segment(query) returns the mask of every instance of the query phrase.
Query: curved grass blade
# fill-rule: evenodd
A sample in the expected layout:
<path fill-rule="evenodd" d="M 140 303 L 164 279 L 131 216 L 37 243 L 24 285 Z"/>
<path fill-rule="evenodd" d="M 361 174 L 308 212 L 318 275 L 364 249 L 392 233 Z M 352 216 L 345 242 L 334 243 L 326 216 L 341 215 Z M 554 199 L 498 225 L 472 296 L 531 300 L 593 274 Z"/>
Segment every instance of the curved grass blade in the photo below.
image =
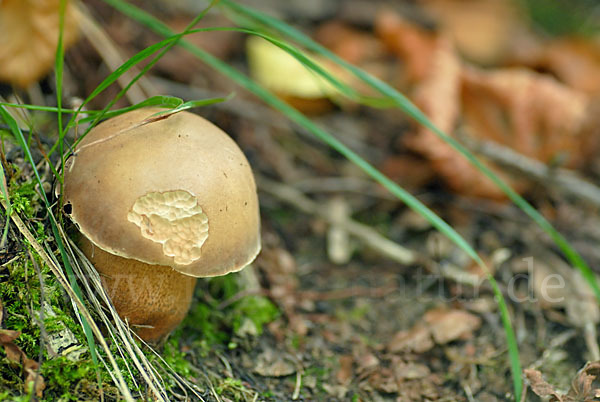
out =
<path fill-rule="evenodd" d="M 70 284 L 80 301 L 83 301 L 81 291 L 77 283 L 71 266 L 69 261 L 57 227 L 58 223 L 55 218 L 52 212 L 51 205 L 44 191 L 40 190 L 38 193 L 43 201 L 51 223 L 52 232 L 62 257 Z M 30 164 L 36 180 L 40 189 L 43 189 L 43 184 L 32 155 L 20 128 L 12 116 L 6 110 L 4 106 L 0 106 L 0 117 L 9 127 L 13 135 L 24 153 L 26 159 Z M 91 355 L 93 361 L 96 366 L 98 362 L 96 353 L 95 342 L 93 336 L 92 331 L 84 317 L 80 315 L 80 317 Z"/>
<path fill-rule="evenodd" d="M 7 206 L 5 213 L 5 217 L 6 221 L 5 224 L 0 241 L 0 249 L 3 249 L 5 247 L 7 240 L 10 218 L 12 211 L 12 207 L 8 193 L 7 184 L 3 166 L 0 166 L 0 192 L 1 192 L 0 196 L 2 196 L 6 202 Z"/>
<path fill-rule="evenodd" d="M 384 82 L 342 59 L 334 53 L 317 43 L 301 32 L 284 22 L 253 9 L 228 0 L 222 0 L 221 4 L 233 11 L 243 16 L 245 21 L 253 21 L 258 24 L 275 30 L 281 34 L 299 43 L 308 49 L 329 59 L 348 70 L 364 82 L 384 95 L 395 100 L 397 106 L 419 123 L 429 129 L 459 152 L 490 179 L 522 210 L 541 228 L 551 237 L 567 258 L 582 274 L 595 293 L 596 297 L 600 302 L 600 287 L 594 273 L 585 261 L 572 247 L 569 243 L 537 210 L 487 167 L 482 163 L 460 143 L 440 130 L 407 98 L 395 89 Z"/>

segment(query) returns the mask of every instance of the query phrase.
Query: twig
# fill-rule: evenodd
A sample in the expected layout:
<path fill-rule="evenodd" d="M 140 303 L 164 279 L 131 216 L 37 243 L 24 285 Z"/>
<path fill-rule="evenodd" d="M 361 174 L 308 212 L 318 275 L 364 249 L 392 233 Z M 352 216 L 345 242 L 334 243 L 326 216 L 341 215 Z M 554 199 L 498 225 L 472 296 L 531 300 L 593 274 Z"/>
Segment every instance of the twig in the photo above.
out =
<path fill-rule="evenodd" d="M 302 381 L 302 373 L 299 369 L 296 373 L 296 379 L 294 391 L 292 395 L 292 400 L 294 400 L 294 401 L 299 399 Z"/>
<path fill-rule="evenodd" d="M 490 141 L 476 141 L 472 139 L 463 139 L 463 141 L 468 148 L 484 156 L 501 165 L 514 170 L 530 178 L 542 183 L 554 186 L 563 192 L 580 198 L 600 207 L 600 188 L 593 184 L 579 177 L 572 171 L 565 169 L 552 167 L 533 159 L 523 155 L 509 148 Z"/>
<path fill-rule="evenodd" d="M 383 236 L 368 226 L 357 222 L 349 218 L 339 220 L 335 220 L 327 213 L 326 209 L 320 208 L 318 204 L 307 197 L 300 191 L 293 187 L 272 181 L 261 176 L 257 176 L 257 180 L 259 189 L 273 196 L 294 206 L 305 213 L 318 216 L 331 224 L 335 224 L 344 229 L 354 236 L 362 240 L 365 244 L 389 258 L 404 265 L 412 265 L 420 260 L 415 252 L 399 245 Z"/>
<path fill-rule="evenodd" d="M 87 8 L 83 4 L 79 3 L 75 6 L 77 16 L 80 21 L 79 27 L 84 35 L 100 55 L 110 70 L 114 71 L 124 63 L 126 59 L 121 53 L 113 41 L 93 18 Z M 138 83 L 136 83 L 127 91 L 126 96 L 131 104 L 135 104 L 145 100 L 156 92 L 153 86 L 147 78 L 141 77 Z M 134 77 L 133 69 L 124 73 L 118 80 L 119 83 L 124 89 Z"/>

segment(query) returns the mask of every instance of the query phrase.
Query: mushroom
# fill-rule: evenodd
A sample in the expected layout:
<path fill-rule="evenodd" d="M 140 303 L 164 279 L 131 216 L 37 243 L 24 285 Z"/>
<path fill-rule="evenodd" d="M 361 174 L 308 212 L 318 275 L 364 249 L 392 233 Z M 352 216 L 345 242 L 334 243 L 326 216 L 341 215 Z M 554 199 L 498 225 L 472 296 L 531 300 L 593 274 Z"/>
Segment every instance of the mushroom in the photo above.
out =
<path fill-rule="evenodd" d="M 254 260 L 260 250 L 260 221 L 256 185 L 247 159 L 232 139 L 215 125 L 197 115 L 187 112 L 156 116 L 160 109 L 144 108 L 107 120 L 91 130 L 65 164 L 63 193 L 64 209 L 79 230 L 79 245 L 101 275 L 104 287 L 121 318 L 126 319 L 143 340 L 158 341 L 174 329 L 185 316 L 190 305 L 196 278 L 218 276 L 240 270 Z"/>

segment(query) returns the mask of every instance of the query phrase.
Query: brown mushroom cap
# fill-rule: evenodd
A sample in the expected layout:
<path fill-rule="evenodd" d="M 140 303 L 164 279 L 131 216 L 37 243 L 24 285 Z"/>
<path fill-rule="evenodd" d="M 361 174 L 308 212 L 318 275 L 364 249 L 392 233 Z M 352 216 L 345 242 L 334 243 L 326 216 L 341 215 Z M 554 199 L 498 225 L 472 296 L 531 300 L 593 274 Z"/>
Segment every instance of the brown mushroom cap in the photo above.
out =
<path fill-rule="evenodd" d="M 216 276 L 239 270 L 254 260 L 260 249 L 260 224 L 256 186 L 248 161 L 233 140 L 216 126 L 199 116 L 188 112 L 180 112 L 161 119 L 146 120 L 161 109 L 147 108 L 127 113 L 103 122 L 89 132 L 66 163 L 63 188 L 64 202 L 81 233 L 102 250 L 119 256 L 157 265 L 167 265 L 184 274 L 197 277 Z"/>

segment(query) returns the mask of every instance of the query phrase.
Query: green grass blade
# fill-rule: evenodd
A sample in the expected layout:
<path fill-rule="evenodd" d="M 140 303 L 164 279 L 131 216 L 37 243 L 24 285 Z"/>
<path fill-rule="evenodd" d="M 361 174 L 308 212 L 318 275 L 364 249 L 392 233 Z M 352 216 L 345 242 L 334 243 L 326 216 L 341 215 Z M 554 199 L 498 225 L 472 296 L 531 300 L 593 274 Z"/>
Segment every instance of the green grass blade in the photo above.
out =
<path fill-rule="evenodd" d="M 59 33 L 55 58 L 55 75 L 56 91 L 57 111 L 57 115 L 59 139 L 59 147 L 61 155 L 61 171 L 64 167 L 63 142 L 65 131 L 62 122 L 62 83 L 64 59 L 63 32 L 64 32 L 64 20 L 67 1 L 65 0 L 60 0 L 59 7 Z"/>
<path fill-rule="evenodd" d="M 61 171 L 64 170 L 65 156 L 63 150 L 64 138 L 66 131 L 63 127 L 62 120 L 62 83 L 64 59 L 64 52 L 63 39 L 65 15 L 67 0 L 60 0 L 59 13 L 59 34 L 55 58 L 55 78 L 56 86 L 57 112 L 57 120 L 59 137 L 58 141 L 61 158 Z M 50 218 L 53 234 L 59 248 L 64 266 L 71 285 L 77 296 L 83 303 L 83 298 L 62 242 L 57 227 L 58 223 L 54 218 L 51 212 L 51 207 L 44 193 L 41 180 L 35 166 L 33 159 L 24 141 L 21 145 L 27 152 L 29 161 L 36 172 L 36 177 L 40 186 L 40 192 L 42 193 Z M 96 353 L 96 346 L 92 331 L 86 319 L 80 314 L 81 323 L 84 330 L 93 362 L 96 367 L 98 366 L 98 361 Z M 19 129 L 19 136 L 23 136 Z"/>
<path fill-rule="evenodd" d="M 593 272 L 585 261 L 572 247 L 568 242 L 537 210 L 487 167 L 482 163 L 460 143 L 440 130 L 406 97 L 392 87 L 342 59 L 331 51 L 317 43 L 307 36 L 284 22 L 253 9 L 228 0 L 222 0 L 221 4 L 233 11 L 242 15 L 246 21 L 254 21 L 263 26 L 274 29 L 281 34 L 299 43 L 311 51 L 326 57 L 345 68 L 357 77 L 384 95 L 396 101 L 396 105 L 419 123 L 429 129 L 459 152 L 490 179 L 521 209 L 540 227 L 551 237 L 567 258 L 582 274 L 592 288 L 598 300 L 600 301 L 600 287 Z"/>
<path fill-rule="evenodd" d="M 5 106 L 13 108 L 23 108 L 21 109 L 40 111 L 53 112 L 57 113 L 59 109 L 56 107 L 46 106 L 42 106 L 26 104 L 21 104 L 6 102 L 0 102 L 0 106 Z M 62 108 L 61 111 L 63 113 L 75 113 L 77 110 Z"/>
<path fill-rule="evenodd" d="M 118 94 L 114 97 L 97 117 L 85 133 L 80 137 L 83 138 L 87 133 L 120 98 L 128 91 L 130 87 L 149 71 L 168 51 L 180 41 L 182 37 L 192 32 L 193 28 L 210 10 L 219 0 L 212 0 L 207 7 L 192 20 L 181 33 L 177 34 L 173 33 L 169 36 L 174 38 L 160 51 L 160 53 L 156 56 L 145 66 L 141 70 Z"/>
<path fill-rule="evenodd" d="M 366 173 L 413 209 L 430 221 L 434 227 L 451 239 L 483 268 L 487 273 L 497 298 L 507 340 L 516 399 L 519 400 L 523 387 L 519 357 L 518 347 L 512 326 L 507 306 L 498 285 L 481 259 L 474 250 L 454 229 L 418 200 L 392 181 L 330 134 L 318 126 L 305 116 L 241 73 L 222 61 L 187 42 L 183 39 L 179 44 L 210 66 L 258 96 L 269 105 L 278 110 L 336 150 L 359 167 Z M 162 36 L 170 36 L 174 34 L 164 23 L 141 10 L 120 0 L 106 0 L 104 1 L 129 17 L 142 23 Z"/>
<path fill-rule="evenodd" d="M 5 217 L 6 221 L 5 224 L 0 241 L 0 249 L 3 249 L 5 247 L 7 240 L 10 218 L 12 211 L 12 207 L 8 193 L 7 184 L 3 166 L 0 166 L 0 192 L 1 192 L 0 196 L 2 196 L 6 202 L 7 207 L 5 213 Z"/>
<path fill-rule="evenodd" d="M 52 232 L 62 257 L 65 268 L 70 284 L 77 296 L 83 301 L 82 293 L 77 283 L 65 249 L 58 230 L 58 224 L 52 212 L 50 203 L 43 190 L 43 184 L 30 150 L 23 134 L 20 128 L 15 120 L 6 110 L 4 106 L 0 106 L 0 117 L 8 126 L 14 137 L 25 154 L 25 158 L 30 164 L 36 180 L 38 184 L 40 197 L 43 201 L 50 219 Z M 90 352 L 93 362 L 97 365 L 97 358 L 94 339 L 92 331 L 84 317 L 80 315 L 81 322 L 86 336 Z"/>

